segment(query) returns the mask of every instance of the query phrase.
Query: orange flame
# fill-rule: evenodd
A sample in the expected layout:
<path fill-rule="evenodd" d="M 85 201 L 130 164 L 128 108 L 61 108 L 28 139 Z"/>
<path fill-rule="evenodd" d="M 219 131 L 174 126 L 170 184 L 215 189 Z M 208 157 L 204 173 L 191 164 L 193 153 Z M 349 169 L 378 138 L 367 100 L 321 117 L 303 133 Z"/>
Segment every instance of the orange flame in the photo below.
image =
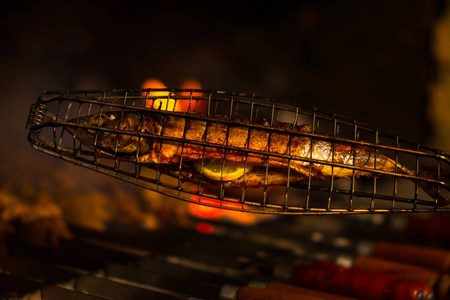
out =
<path fill-rule="evenodd" d="M 175 106 L 175 99 L 169 99 L 169 92 L 161 91 L 151 91 L 148 95 L 149 100 L 146 106 L 151 107 L 155 109 L 167 110 L 168 111 L 173 111 Z M 154 78 L 150 78 L 145 81 L 142 86 L 143 89 L 151 88 L 154 89 L 161 89 L 168 88 L 158 79 Z M 146 95 L 148 94 L 144 93 Z"/>
<path fill-rule="evenodd" d="M 201 93 L 192 92 L 183 92 L 179 94 L 184 97 L 189 97 L 189 99 L 183 100 L 178 100 L 176 109 L 179 111 L 183 111 L 188 112 L 186 111 L 201 113 L 207 113 L 207 101 L 195 100 L 195 97 L 201 96 Z M 194 79 L 188 79 L 182 82 L 181 89 L 201 89 L 200 83 Z"/>
<path fill-rule="evenodd" d="M 151 107 L 155 109 L 168 110 L 166 111 L 191 112 L 206 113 L 207 105 L 207 101 L 202 101 L 194 99 L 202 94 L 200 93 L 192 92 L 182 92 L 178 95 L 189 99 L 181 99 L 175 100 L 169 96 L 170 92 L 164 91 L 152 91 L 148 93 L 143 94 L 148 95 L 149 101 L 148 99 L 147 107 Z M 142 85 L 142 89 L 163 89 L 167 88 L 161 80 L 154 78 L 149 78 Z M 188 79 L 182 82 L 181 89 L 201 89 L 200 83 L 194 79 Z"/>
<path fill-rule="evenodd" d="M 200 84 L 197 80 L 193 79 L 187 79 L 186 81 L 185 79 L 181 85 L 181 88 L 184 89 L 200 89 L 202 88 Z M 190 93 L 188 92 L 186 92 L 181 94 L 184 96 L 190 96 Z"/>

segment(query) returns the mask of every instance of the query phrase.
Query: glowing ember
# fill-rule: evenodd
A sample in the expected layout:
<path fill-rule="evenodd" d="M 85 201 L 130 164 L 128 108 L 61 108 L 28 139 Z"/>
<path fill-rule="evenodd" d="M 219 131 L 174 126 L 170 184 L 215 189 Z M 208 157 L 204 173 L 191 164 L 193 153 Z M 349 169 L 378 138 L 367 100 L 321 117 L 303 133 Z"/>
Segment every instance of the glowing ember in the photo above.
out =
<path fill-rule="evenodd" d="M 203 196 L 193 196 L 192 200 L 206 205 L 200 205 L 193 203 L 189 203 L 189 212 L 191 215 L 201 219 L 213 220 L 226 221 L 242 225 L 253 225 L 263 220 L 269 218 L 274 217 L 270 215 L 264 215 L 250 214 L 246 212 L 242 212 L 238 211 L 223 209 L 215 207 L 209 206 L 208 205 L 212 205 L 231 208 L 238 209 L 245 209 L 245 205 L 237 202 L 222 201 L 217 199 L 213 199 Z M 208 191 L 204 187 L 202 194 L 204 194 Z"/>
<path fill-rule="evenodd" d="M 198 223 L 195 227 L 198 232 L 205 234 L 213 234 L 215 231 L 215 227 L 212 225 L 208 223 L 200 222 L 202 223 Z"/>

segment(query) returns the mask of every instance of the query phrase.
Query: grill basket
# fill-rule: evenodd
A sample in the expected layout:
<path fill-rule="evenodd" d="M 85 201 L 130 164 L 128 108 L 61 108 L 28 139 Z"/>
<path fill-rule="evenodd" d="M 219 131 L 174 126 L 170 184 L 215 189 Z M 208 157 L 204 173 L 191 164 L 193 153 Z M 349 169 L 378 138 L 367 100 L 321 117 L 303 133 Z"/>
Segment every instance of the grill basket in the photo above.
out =
<path fill-rule="evenodd" d="M 36 103 L 32 105 L 27 123 L 28 139 L 34 149 L 87 168 L 181 200 L 213 207 L 249 212 L 285 214 L 338 214 L 449 211 L 447 204 L 449 187 L 445 180 L 450 168 L 449 154 L 413 143 L 338 115 L 254 95 L 204 90 L 178 89 L 144 89 L 140 90 L 127 90 L 51 91 L 41 93 Z M 257 166 L 261 179 L 257 188 L 246 186 L 245 175 L 241 186 L 230 188 L 226 182 L 217 181 L 213 182 L 203 176 L 204 154 L 213 152 L 224 158 L 233 153 L 242 158 L 241 164 L 247 168 L 247 158 L 253 156 L 261 157 L 265 164 Z M 197 139 L 192 139 L 186 134 L 188 125 L 184 126 L 184 132 L 179 138 L 170 134 L 171 128 L 165 128 L 170 118 L 183 121 L 187 124 L 202 123 L 208 128 L 218 124 L 226 130 L 226 140 L 220 144 L 213 142 L 203 135 Z M 255 149 L 248 141 L 246 147 L 238 147 L 228 144 L 230 131 L 233 127 L 247 130 L 250 142 L 250 132 L 259 132 L 268 136 L 268 149 Z M 314 151 L 306 150 L 307 155 L 297 156 L 291 154 L 291 142 L 296 138 L 308 141 L 311 150 L 316 142 L 330 145 L 328 156 L 324 159 Z M 290 168 L 276 168 L 268 164 L 270 160 L 286 161 L 289 167 L 294 161 L 298 162 L 307 173 L 294 180 L 298 174 Z M 377 157 L 386 157 L 411 171 L 406 173 L 396 166 L 394 170 L 384 170 L 380 164 L 377 168 Z M 357 149 L 363 149 L 375 157 L 375 165 L 371 167 L 358 164 Z M 162 144 L 177 148 L 179 155 L 175 163 L 163 163 L 164 152 Z M 161 125 L 161 135 L 144 130 L 144 122 L 149 115 Z M 191 148 L 200 149 L 201 170 L 192 167 L 193 158 L 184 153 Z M 340 145 L 352 150 L 348 153 L 350 163 L 342 163 L 337 157 Z M 278 135 L 286 137 L 288 150 L 278 151 L 273 138 Z M 113 146 L 108 152 L 100 146 L 100 138 L 106 135 L 112 136 Z M 146 151 L 158 148 L 158 162 L 143 161 Z M 137 150 L 123 155 L 121 147 L 123 140 L 131 141 Z M 135 116 L 140 128 L 131 132 L 126 125 L 130 114 Z M 99 120 L 108 116 L 114 116 L 117 127 L 103 126 Z M 91 144 L 80 138 L 82 131 L 94 137 Z M 314 170 L 326 169 L 331 170 L 327 176 L 315 176 Z M 100 115 L 94 122 L 85 123 L 86 117 Z M 274 184 L 274 175 L 283 177 L 282 183 Z M 337 170 L 347 170 L 347 176 L 338 176 Z M 304 124 L 311 130 L 293 130 Z"/>

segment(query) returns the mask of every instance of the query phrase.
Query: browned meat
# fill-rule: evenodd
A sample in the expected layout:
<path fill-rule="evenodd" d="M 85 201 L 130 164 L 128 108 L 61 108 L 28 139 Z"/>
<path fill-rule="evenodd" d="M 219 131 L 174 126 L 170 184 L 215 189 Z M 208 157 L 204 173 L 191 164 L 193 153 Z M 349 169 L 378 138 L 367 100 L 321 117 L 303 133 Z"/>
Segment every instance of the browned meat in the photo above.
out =
<path fill-rule="evenodd" d="M 410 174 L 414 173 L 386 156 L 366 147 L 331 143 L 325 135 L 312 137 L 308 135 L 313 131 L 309 125 L 294 126 L 280 122 L 274 122 L 273 127 L 277 131 L 270 131 L 269 123 L 263 119 L 255 120 L 252 127 L 244 126 L 250 122 L 242 117 L 229 120 L 221 116 L 214 117 L 214 122 L 200 119 L 189 119 L 184 117 L 162 116 L 155 113 L 142 114 L 127 112 L 122 114 L 115 112 L 89 116 L 79 119 L 79 125 L 94 126 L 90 129 L 79 128 L 75 130 L 67 127 L 80 141 L 107 154 L 114 154 L 131 159 L 137 159 L 140 163 L 152 165 L 169 166 L 179 165 L 180 161 L 184 163 L 206 160 L 224 161 L 230 163 L 240 163 L 258 167 L 246 174 L 245 183 L 241 178 L 228 183 L 229 186 L 261 186 L 261 177 L 266 185 L 279 185 L 287 183 L 287 170 L 290 169 L 290 182 L 296 182 L 311 177 L 315 179 L 344 178 L 354 176 L 371 176 L 373 170 Z M 139 137 L 139 132 L 164 137 L 182 139 L 178 141 L 155 138 Z M 94 128 L 98 126 L 103 129 L 122 130 L 131 134 L 119 134 L 109 131 L 101 131 Z M 191 176 L 181 176 L 187 180 L 196 181 L 194 177 L 200 177 L 190 168 Z M 268 165 L 271 171 L 265 182 L 265 169 Z M 173 168 L 167 167 L 168 173 L 175 174 Z M 212 145 L 225 145 L 227 149 L 215 147 Z M 341 166 L 330 167 L 329 161 Z M 364 171 L 355 169 L 353 167 L 364 168 Z M 310 164 L 309 159 L 313 159 L 314 163 Z M 199 142 L 195 144 L 188 141 Z"/>

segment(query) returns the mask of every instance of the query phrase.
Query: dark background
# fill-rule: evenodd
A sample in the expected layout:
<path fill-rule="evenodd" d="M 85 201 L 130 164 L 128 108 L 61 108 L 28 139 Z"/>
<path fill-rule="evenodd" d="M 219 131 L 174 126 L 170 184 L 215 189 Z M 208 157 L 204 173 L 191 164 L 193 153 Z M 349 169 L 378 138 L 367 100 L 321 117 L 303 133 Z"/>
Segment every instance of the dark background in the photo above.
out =
<path fill-rule="evenodd" d="M 427 85 L 432 78 L 433 62 L 430 54 L 431 26 L 442 5 L 435 1 L 299 1 L 264 4 L 256 0 L 244 3 L 224 1 L 159 1 L 135 2 L 83 1 L 69 3 L 61 1 L 7 1 L 0 14 L 0 47 L 2 141 L 23 141 L 27 138 L 24 126 L 29 107 L 42 90 L 124 88 L 138 88 L 149 77 L 160 78 L 168 87 L 178 87 L 183 79 L 196 78 L 204 88 L 257 94 L 295 102 L 302 105 L 340 114 L 414 141 L 426 143 L 429 130 L 427 116 Z"/>

